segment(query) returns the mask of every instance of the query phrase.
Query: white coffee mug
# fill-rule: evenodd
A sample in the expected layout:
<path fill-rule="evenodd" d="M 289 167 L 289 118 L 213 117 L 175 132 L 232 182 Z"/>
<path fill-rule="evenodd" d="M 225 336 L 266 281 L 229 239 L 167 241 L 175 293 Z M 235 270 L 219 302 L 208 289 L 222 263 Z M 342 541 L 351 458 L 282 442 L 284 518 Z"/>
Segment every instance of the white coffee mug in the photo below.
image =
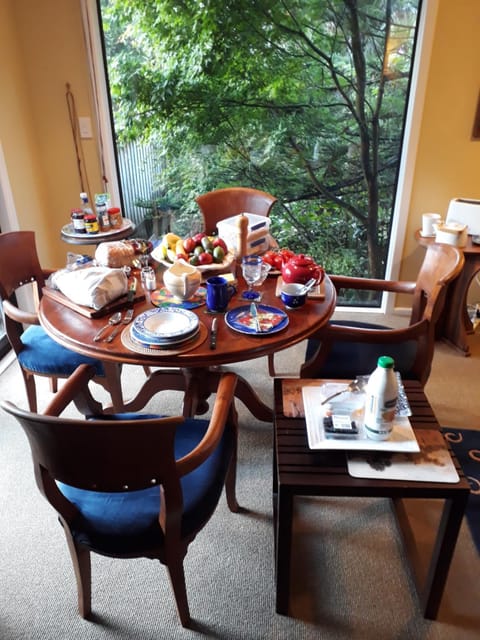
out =
<path fill-rule="evenodd" d="M 442 218 L 440 214 L 436 213 L 424 213 L 422 216 L 422 228 L 421 235 L 424 237 L 431 237 L 435 236 L 436 230 L 436 225 L 440 224 Z"/>

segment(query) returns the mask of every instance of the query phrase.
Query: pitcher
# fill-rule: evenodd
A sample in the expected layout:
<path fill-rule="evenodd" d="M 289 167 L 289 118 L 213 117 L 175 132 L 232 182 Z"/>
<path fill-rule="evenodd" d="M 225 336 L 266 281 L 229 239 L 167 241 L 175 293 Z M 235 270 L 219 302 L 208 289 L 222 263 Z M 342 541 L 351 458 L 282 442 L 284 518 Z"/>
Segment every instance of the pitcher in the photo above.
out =
<path fill-rule="evenodd" d="M 166 270 L 163 276 L 163 280 L 166 287 L 175 298 L 181 301 L 185 301 L 192 297 L 199 287 L 201 282 L 201 273 L 193 266 L 182 261 L 178 261 Z"/>

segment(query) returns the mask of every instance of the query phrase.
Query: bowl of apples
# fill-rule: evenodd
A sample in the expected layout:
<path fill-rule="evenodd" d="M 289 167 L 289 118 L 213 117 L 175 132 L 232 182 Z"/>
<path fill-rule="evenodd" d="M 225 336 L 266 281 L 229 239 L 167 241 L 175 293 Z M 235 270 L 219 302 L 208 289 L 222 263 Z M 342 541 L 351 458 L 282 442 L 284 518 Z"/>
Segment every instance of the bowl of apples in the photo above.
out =
<path fill-rule="evenodd" d="M 202 232 L 182 239 L 174 233 L 165 234 L 161 242 L 151 253 L 151 257 L 168 268 L 177 261 L 181 260 L 197 268 L 206 277 L 231 271 L 235 258 L 234 253 L 228 247 L 226 243 L 222 238 L 215 236 L 210 236 Z"/>

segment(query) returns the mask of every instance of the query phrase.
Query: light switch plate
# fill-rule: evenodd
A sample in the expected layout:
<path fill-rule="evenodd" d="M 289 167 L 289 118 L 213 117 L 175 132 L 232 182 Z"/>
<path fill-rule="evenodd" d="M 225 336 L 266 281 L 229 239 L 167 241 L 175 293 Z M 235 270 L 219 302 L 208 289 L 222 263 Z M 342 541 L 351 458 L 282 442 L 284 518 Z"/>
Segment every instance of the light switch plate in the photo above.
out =
<path fill-rule="evenodd" d="M 80 137 L 83 139 L 90 139 L 93 137 L 92 132 L 91 119 L 88 117 L 78 117 L 79 125 Z"/>

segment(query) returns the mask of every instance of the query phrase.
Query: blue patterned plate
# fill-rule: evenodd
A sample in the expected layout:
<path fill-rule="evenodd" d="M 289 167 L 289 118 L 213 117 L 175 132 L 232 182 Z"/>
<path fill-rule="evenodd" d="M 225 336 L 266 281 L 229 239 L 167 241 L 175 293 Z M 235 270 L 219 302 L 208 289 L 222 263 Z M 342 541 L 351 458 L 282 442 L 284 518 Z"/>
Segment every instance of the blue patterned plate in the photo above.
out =
<path fill-rule="evenodd" d="M 192 334 L 198 329 L 199 323 L 198 317 L 192 312 L 183 308 L 174 306 L 167 306 L 159 308 L 152 309 L 141 314 L 135 319 L 132 328 L 133 334 L 139 339 L 150 342 L 165 342 Z"/>
<path fill-rule="evenodd" d="M 289 319 L 287 314 L 281 309 L 262 304 L 257 304 L 258 316 L 261 331 L 257 331 L 256 322 L 250 311 L 250 305 L 243 306 L 235 308 L 227 312 L 225 316 L 225 322 L 231 328 L 241 333 L 255 335 L 268 335 L 282 330 L 288 325 Z"/>

